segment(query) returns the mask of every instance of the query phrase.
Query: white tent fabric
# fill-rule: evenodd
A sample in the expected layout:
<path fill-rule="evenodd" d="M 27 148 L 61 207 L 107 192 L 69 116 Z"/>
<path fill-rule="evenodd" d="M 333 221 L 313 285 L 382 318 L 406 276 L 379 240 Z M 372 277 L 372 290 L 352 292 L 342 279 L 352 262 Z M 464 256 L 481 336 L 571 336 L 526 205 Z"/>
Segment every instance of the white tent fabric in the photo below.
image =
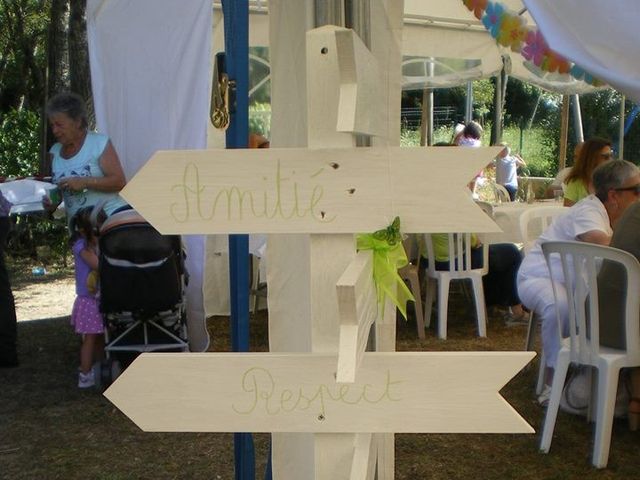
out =
<path fill-rule="evenodd" d="M 210 88 L 210 52 L 212 29 L 211 0 L 87 0 L 87 26 L 93 91 L 98 130 L 110 136 L 122 162 L 127 178 L 131 178 L 156 150 L 206 148 L 207 142 L 208 109 Z M 205 330 L 202 287 L 204 248 L 204 236 L 186 236 L 187 262 L 190 278 L 187 295 L 191 350 L 196 351 L 206 350 L 209 340 Z"/>
<path fill-rule="evenodd" d="M 602 80 L 634 100 L 640 103 L 640 62 L 638 62 L 640 17 L 640 2 L 636 0 L 617 0 L 613 2 L 598 0 L 523 0 L 549 44 L 559 53 L 580 66 L 594 76 Z"/>
<path fill-rule="evenodd" d="M 499 46 L 482 24 L 465 6 L 461 0 L 437 1 L 426 2 L 422 0 L 405 0 L 403 40 L 403 55 L 440 59 L 462 59 L 475 61 L 470 69 L 440 73 L 430 77 L 426 73 L 419 77 L 405 75 L 404 89 L 431 87 L 448 87 L 462 84 L 469 80 L 494 76 L 501 70 L 504 60 L 507 73 L 516 78 L 554 92 L 565 94 L 580 94 L 595 91 L 594 87 L 580 80 L 575 79 L 568 75 L 555 74 L 541 71 L 528 62 L 519 54 Z M 517 14 L 525 8 L 522 0 L 498 0 L 500 4 Z M 521 15 L 526 25 L 532 28 L 536 26 L 531 16 L 525 12 Z"/>
<path fill-rule="evenodd" d="M 472 80 L 494 76 L 501 70 L 505 58 L 507 73 L 516 78 L 539 86 L 547 90 L 563 94 L 579 94 L 592 92 L 596 90 L 593 86 L 567 75 L 543 72 L 528 62 L 519 54 L 499 46 L 496 41 L 460 0 L 427 1 L 423 0 L 405 0 L 402 49 L 405 60 L 403 68 L 403 89 L 408 90 L 429 87 L 437 88 L 457 86 Z M 250 0 L 250 46 L 268 46 L 269 26 L 266 20 L 269 2 L 265 0 Z M 500 4 L 517 14 L 525 8 L 522 0 L 499 0 Z M 529 13 L 525 12 L 521 15 L 528 26 L 534 27 L 535 23 Z M 466 60 L 469 65 L 465 69 L 458 61 L 456 69 L 451 68 L 451 59 Z M 429 75 L 426 64 L 431 61 L 440 67 L 436 67 L 435 74 Z M 422 62 L 425 66 L 422 72 L 417 71 L 416 64 Z M 214 5 L 219 12 L 219 0 L 214 0 Z M 223 35 L 218 29 L 214 35 Z"/>

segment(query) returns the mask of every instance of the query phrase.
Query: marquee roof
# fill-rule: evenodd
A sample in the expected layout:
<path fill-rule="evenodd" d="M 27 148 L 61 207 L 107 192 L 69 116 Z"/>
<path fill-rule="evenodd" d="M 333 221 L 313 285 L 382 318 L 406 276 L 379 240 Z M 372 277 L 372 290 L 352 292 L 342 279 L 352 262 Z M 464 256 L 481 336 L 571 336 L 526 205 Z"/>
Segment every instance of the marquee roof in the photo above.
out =
<path fill-rule="evenodd" d="M 521 55 L 499 46 L 483 25 L 465 6 L 461 0 L 432 1 L 418 0 L 405 0 L 403 39 L 403 89 L 421 89 L 427 87 L 449 87 L 464 84 L 470 80 L 492 77 L 499 73 L 504 64 L 509 75 L 539 86 L 550 91 L 564 94 L 585 93 L 595 90 L 593 86 L 565 74 L 544 72 Z M 254 46 L 268 46 L 268 4 L 266 0 L 251 0 L 250 21 L 250 44 Z M 523 12 L 521 16 L 529 27 L 536 24 L 524 7 L 522 0 L 500 0 L 501 4 L 513 12 Z M 217 40 L 216 45 L 222 45 L 221 10 L 215 9 L 214 36 Z"/>

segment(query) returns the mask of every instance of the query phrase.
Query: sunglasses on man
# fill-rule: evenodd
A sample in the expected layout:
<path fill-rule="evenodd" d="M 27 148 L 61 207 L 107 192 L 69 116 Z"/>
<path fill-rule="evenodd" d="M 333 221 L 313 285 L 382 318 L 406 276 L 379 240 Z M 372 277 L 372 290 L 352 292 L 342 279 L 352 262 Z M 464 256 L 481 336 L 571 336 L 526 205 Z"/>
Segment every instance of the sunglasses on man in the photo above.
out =
<path fill-rule="evenodd" d="M 616 188 L 613 190 L 620 192 L 625 191 L 629 191 L 635 193 L 636 195 L 640 195 L 640 183 L 636 185 L 627 187 Z"/>

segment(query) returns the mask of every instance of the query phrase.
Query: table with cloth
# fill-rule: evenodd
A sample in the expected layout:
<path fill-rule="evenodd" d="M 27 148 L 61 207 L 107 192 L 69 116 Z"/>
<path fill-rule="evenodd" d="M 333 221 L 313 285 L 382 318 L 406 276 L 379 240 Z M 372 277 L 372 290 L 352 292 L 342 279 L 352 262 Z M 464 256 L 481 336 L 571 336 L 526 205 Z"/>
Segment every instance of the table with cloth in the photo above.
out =
<path fill-rule="evenodd" d="M 542 206 L 548 206 L 559 205 L 552 199 L 550 200 L 540 200 L 532 203 L 516 202 L 505 202 L 494 206 L 493 210 L 494 216 L 494 220 L 503 231 L 501 232 L 487 233 L 482 235 L 483 241 L 489 244 L 502 243 L 513 243 L 520 244 L 524 242 L 520 232 L 520 217 L 525 211 Z"/>

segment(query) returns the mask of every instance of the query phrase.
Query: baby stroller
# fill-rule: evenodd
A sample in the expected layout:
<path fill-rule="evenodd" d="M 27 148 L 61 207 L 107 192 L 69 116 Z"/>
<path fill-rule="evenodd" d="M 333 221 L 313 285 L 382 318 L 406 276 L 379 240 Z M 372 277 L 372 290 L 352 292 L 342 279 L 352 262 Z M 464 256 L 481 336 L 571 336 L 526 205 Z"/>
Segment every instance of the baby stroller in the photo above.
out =
<path fill-rule="evenodd" d="M 105 347 L 106 361 L 102 363 L 101 380 L 104 386 L 110 384 L 129 363 L 141 352 L 165 351 L 188 351 L 184 289 L 186 279 L 182 246 L 180 236 L 162 235 L 134 210 L 129 209 L 116 213 L 107 218 L 100 228 L 99 247 L 100 310 L 105 320 Z"/>

